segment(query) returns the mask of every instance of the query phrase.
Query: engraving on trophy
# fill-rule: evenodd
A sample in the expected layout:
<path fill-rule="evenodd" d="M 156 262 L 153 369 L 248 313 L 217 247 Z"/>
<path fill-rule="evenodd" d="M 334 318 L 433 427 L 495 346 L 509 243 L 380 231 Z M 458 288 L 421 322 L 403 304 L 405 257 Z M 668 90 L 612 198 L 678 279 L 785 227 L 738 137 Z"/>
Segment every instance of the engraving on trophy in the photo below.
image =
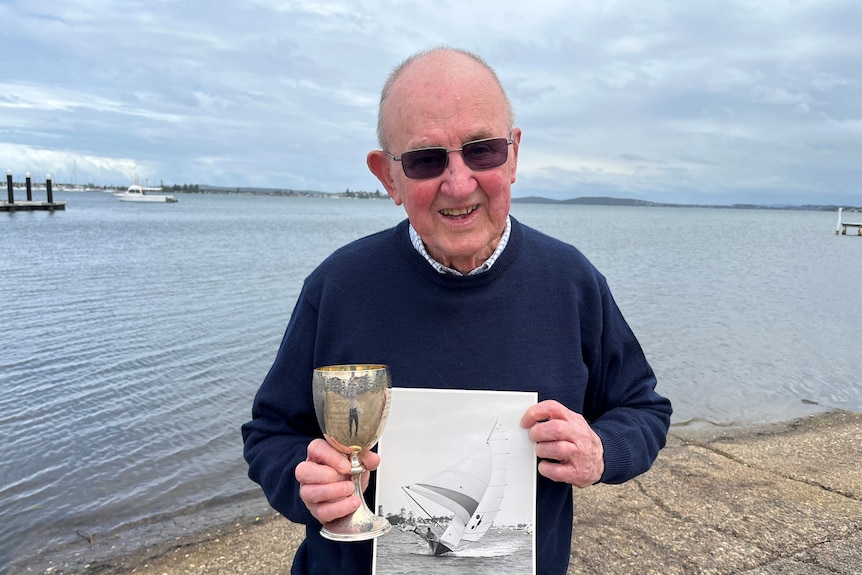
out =
<path fill-rule="evenodd" d="M 337 541 L 360 541 L 370 539 L 386 533 L 390 527 L 389 521 L 374 514 L 368 507 L 361 490 L 361 474 L 366 470 L 361 461 L 361 454 L 375 445 L 380 437 L 388 415 L 391 396 L 391 379 L 388 366 L 377 364 L 350 364 L 319 367 L 314 370 L 312 383 L 315 410 L 318 422 L 325 439 L 332 447 L 349 457 L 355 493 L 363 504 L 351 515 L 324 525 L 320 533 L 325 537 Z"/>

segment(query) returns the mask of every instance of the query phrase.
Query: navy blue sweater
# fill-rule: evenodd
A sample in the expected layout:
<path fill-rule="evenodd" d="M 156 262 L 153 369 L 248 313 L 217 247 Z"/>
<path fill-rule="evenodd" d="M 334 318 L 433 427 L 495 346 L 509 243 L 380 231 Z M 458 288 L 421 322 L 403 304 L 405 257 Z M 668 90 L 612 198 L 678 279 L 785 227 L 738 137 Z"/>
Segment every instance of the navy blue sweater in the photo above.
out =
<path fill-rule="evenodd" d="M 242 427 L 250 477 L 261 485 L 272 507 L 292 521 L 307 524 L 307 537 L 295 555 L 292 573 L 369 573 L 371 566 L 372 543 L 335 543 L 319 536 L 320 526 L 299 498 L 294 469 L 305 458 L 307 444 L 321 435 L 313 409 L 310 380 L 314 367 L 362 361 L 389 365 L 395 387 L 443 388 L 538 391 L 539 400 L 554 399 L 585 417 L 603 441 L 605 462 L 603 482 L 620 483 L 648 470 L 665 441 L 671 414 L 670 402 L 654 391 L 656 380 L 637 341 L 615 303 L 604 278 L 577 249 L 523 225 L 513 218 L 510 241 L 492 269 L 475 276 L 460 277 L 438 274 L 409 243 L 407 220 L 395 227 L 353 242 L 332 254 L 306 280 L 273 365 L 256 396 L 251 420 Z M 539 574 L 564 574 L 569 561 L 572 532 L 572 486 L 537 478 L 537 559 Z M 374 477 L 365 497 L 373 510 Z"/>

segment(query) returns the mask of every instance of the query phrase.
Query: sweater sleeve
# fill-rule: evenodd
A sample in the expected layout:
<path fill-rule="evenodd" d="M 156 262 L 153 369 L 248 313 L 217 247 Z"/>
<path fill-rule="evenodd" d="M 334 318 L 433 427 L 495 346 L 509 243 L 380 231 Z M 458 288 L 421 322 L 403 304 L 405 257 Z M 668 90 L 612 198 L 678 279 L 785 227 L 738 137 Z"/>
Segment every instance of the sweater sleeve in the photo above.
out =
<path fill-rule="evenodd" d="M 307 457 L 307 445 L 316 437 L 322 437 L 314 411 L 311 384 L 311 374 L 313 370 L 313 336 L 303 335 L 316 333 L 317 311 L 307 302 L 303 291 L 295 308 L 274 362 L 257 393 L 252 406 L 252 419 L 241 427 L 244 444 L 244 456 L 249 465 L 249 477 L 261 486 L 271 506 L 292 521 L 305 524 L 314 520 L 299 497 L 299 485 L 294 476 L 295 467 Z"/>
<path fill-rule="evenodd" d="M 601 483 L 622 483 L 648 470 L 657 456 L 659 450 L 664 447 L 672 413 L 670 401 L 655 392 L 656 378 L 635 336 L 623 317 L 604 279 L 600 277 L 601 309 L 589 315 L 601 319 L 602 324 L 596 332 L 601 335 L 595 339 L 590 352 L 590 375 L 584 415 L 603 442 L 605 467 Z"/>

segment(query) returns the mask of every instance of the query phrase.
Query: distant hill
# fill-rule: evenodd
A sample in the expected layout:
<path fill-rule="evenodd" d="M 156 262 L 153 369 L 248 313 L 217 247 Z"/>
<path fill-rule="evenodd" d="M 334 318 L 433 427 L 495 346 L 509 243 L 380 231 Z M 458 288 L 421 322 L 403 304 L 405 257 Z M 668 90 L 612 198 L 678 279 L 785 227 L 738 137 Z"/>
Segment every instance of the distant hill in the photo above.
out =
<path fill-rule="evenodd" d="M 333 194 L 308 190 L 274 189 L 272 188 L 250 187 L 239 187 L 217 186 L 206 184 L 199 184 L 199 193 L 234 193 L 252 195 L 289 196 L 312 197 L 332 196 Z"/>
<path fill-rule="evenodd" d="M 527 197 L 512 197 L 512 203 L 554 204 L 567 205 L 591 205 L 614 206 L 661 207 L 691 207 L 737 209 L 763 209 L 786 210 L 817 211 L 838 211 L 839 205 L 770 205 L 748 204 L 716 205 L 663 203 L 627 198 L 618 198 L 602 196 L 589 196 L 562 200 L 558 200 L 537 196 L 529 196 Z M 844 212 L 862 212 L 862 207 L 845 207 Z"/>
<path fill-rule="evenodd" d="M 555 200 L 547 198 L 536 196 L 531 196 L 527 197 L 512 197 L 512 203 L 523 203 L 546 204 L 555 204 L 562 203 L 558 200 Z"/>
<path fill-rule="evenodd" d="M 671 207 L 681 205 L 675 204 L 659 203 L 642 200 L 626 198 L 619 198 L 603 196 L 592 196 L 580 197 L 562 200 L 551 199 L 538 196 L 528 196 L 530 197 L 512 198 L 512 203 L 530 203 L 553 204 L 586 205 L 627 206 Z"/>
<path fill-rule="evenodd" d="M 563 200 L 561 203 L 587 205 L 604 205 L 627 206 L 666 206 L 670 205 L 641 200 L 600 196 L 596 197 L 581 197 L 568 200 Z"/>

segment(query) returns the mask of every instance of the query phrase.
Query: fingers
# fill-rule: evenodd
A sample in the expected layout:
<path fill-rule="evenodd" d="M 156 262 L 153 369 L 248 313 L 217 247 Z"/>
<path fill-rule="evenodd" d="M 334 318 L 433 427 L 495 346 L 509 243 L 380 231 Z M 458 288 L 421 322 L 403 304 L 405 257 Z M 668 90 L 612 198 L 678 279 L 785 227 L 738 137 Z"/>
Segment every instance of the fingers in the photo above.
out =
<path fill-rule="evenodd" d="M 528 408 L 521 420 L 521 425 L 529 429 L 529 438 L 536 443 L 536 456 L 541 459 L 537 468 L 540 474 L 554 481 L 565 482 L 580 487 L 586 487 L 599 481 L 604 470 L 603 447 L 601 440 L 581 414 L 575 413 L 556 401 L 543 401 Z"/>
<path fill-rule="evenodd" d="M 318 438 L 311 441 L 307 449 L 307 461 L 330 467 L 339 474 L 347 476 L 350 472 L 351 466 L 348 458 L 343 454 L 334 449 L 323 439 Z M 318 482 L 325 482 L 325 479 Z M 336 479 L 329 479 L 330 482 Z"/>
<path fill-rule="evenodd" d="M 521 426 L 525 428 L 530 428 L 537 423 L 547 421 L 553 419 L 566 419 L 566 415 L 573 412 L 555 400 L 546 400 L 530 406 L 522 417 L 521 422 Z"/>
<path fill-rule="evenodd" d="M 364 467 L 369 471 L 373 471 L 377 469 L 379 465 L 380 461 L 380 457 L 377 453 L 370 451 L 363 451 L 360 456 L 361 461 Z"/>
<path fill-rule="evenodd" d="M 577 467 L 572 466 L 564 462 L 559 462 L 547 460 L 540 460 L 538 466 L 538 470 L 541 475 L 553 481 L 561 483 L 567 483 L 579 488 L 585 488 L 594 484 L 600 480 L 601 476 L 601 471 L 596 467 L 591 466 Z"/>
<path fill-rule="evenodd" d="M 323 524 L 351 514 L 361 506 L 361 500 L 354 496 L 354 486 L 351 475 L 351 465 L 348 457 L 334 449 L 322 439 L 315 439 L 308 445 L 306 461 L 298 463 L 295 472 L 295 476 L 300 485 L 299 495 L 313 516 Z M 360 459 L 368 470 L 375 470 L 379 465 L 380 459 L 377 454 L 369 451 L 361 454 Z M 362 474 L 362 489 L 367 488 L 370 474 L 368 471 Z"/>
<path fill-rule="evenodd" d="M 351 514 L 362 505 L 358 497 L 353 497 L 354 489 L 352 480 L 323 484 L 300 484 L 300 496 L 311 514 L 323 524 Z M 308 462 L 302 462 L 301 466 Z"/>
<path fill-rule="evenodd" d="M 574 458 L 578 456 L 580 451 L 577 444 L 572 441 L 563 439 L 556 439 L 557 434 L 548 434 L 547 439 L 540 439 L 535 442 L 535 453 L 538 458 L 556 461 L 566 461 Z"/>
<path fill-rule="evenodd" d="M 579 437 L 592 435 L 592 431 L 583 416 L 570 410 L 556 401 L 548 400 L 529 407 L 521 420 L 522 427 L 529 428 L 529 438 L 536 443 L 554 441 L 563 441 L 576 442 Z"/>

